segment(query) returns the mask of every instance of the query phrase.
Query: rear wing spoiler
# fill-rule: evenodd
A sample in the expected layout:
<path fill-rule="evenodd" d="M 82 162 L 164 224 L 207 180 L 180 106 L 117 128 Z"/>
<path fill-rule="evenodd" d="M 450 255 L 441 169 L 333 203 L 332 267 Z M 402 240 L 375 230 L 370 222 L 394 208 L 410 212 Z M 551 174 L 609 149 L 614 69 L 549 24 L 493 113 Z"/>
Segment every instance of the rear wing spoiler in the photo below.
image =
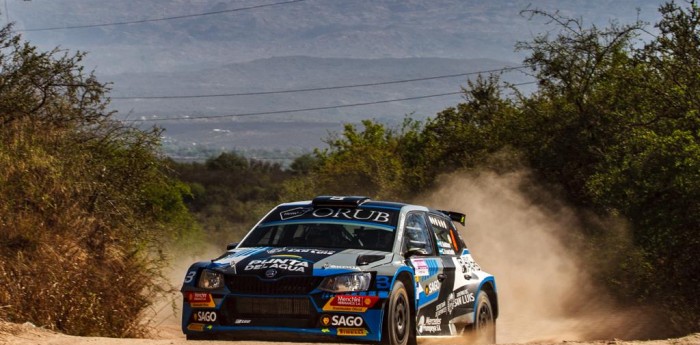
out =
<path fill-rule="evenodd" d="M 467 225 L 466 224 L 466 215 L 462 213 L 452 211 L 438 210 L 440 212 L 446 215 L 453 221 L 457 222 L 463 226 Z"/>

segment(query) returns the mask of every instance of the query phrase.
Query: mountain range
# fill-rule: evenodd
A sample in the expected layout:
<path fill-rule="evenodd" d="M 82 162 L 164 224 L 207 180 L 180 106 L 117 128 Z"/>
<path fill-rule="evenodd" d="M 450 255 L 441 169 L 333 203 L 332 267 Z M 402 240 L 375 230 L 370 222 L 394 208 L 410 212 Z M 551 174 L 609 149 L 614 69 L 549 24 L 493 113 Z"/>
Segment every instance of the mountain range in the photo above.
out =
<path fill-rule="evenodd" d="M 112 109 L 127 121 L 159 118 L 233 115 L 367 103 L 455 92 L 465 85 L 468 76 L 374 86 L 318 91 L 231 97 L 153 99 L 124 99 L 120 97 L 177 96 L 262 92 L 384 82 L 481 71 L 520 65 L 527 52 L 514 52 L 515 42 L 529 40 L 556 27 L 546 25 L 546 18 L 528 16 L 523 10 L 538 9 L 582 19 L 585 23 L 603 26 L 612 21 L 631 23 L 638 19 L 651 22 L 656 20 L 659 0 L 484 1 L 468 0 L 136 0 L 46 0 L 8 1 L 0 18 L 14 23 L 14 28 L 33 44 L 45 50 L 56 47 L 70 51 L 86 51 L 85 67 L 94 70 L 100 80 L 112 83 Z M 355 123 L 364 118 L 373 118 L 395 124 L 408 114 L 423 119 L 462 100 L 458 94 L 417 100 L 314 111 L 242 117 L 226 117 L 214 120 L 149 121 L 165 128 L 168 142 L 182 145 L 248 149 L 309 148 L 323 146 L 321 140 L 328 132 L 340 129 L 342 123 Z M 531 80 L 522 72 L 510 72 L 501 76 L 504 81 L 519 83 Z"/>

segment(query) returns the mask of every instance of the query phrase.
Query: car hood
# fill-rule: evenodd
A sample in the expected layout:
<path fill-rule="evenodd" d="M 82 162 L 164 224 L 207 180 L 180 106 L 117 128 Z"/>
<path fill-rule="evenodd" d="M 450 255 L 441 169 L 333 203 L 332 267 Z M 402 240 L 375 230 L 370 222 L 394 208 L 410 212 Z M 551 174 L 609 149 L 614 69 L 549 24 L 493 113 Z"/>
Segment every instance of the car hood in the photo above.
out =
<path fill-rule="evenodd" d="M 386 262 L 390 261 L 391 253 L 387 252 L 350 249 L 334 249 L 291 247 L 259 247 L 255 248 L 237 248 L 212 261 L 209 267 L 225 274 L 254 275 L 269 279 L 292 275 L 324 276 L 348 272 L 365 270 Z"/>

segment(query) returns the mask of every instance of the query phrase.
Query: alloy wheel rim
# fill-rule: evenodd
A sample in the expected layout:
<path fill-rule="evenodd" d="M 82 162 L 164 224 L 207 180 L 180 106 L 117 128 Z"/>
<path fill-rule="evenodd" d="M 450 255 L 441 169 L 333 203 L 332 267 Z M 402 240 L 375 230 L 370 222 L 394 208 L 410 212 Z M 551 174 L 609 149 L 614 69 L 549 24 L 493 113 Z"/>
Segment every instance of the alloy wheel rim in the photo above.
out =
<path fill-rule="evenodd" d="M 491 313 L 490 308 L 486 305 L 484 305 L 480 310 L 478 318 L 479 318 L 478 328 L 485 328 L 491 320 Z"/>
<path fill-rule="evenodd" d="M 406 324 L 408 319 L 406 313 L 407 308 L 406 307 L 406 302 L 403 296 L 399 296 L 396 303 L 394 317 L 394 324 L 396 328 L 397 337 L 399 340 L 403 340 L 406 334 L 407 325 Z"/>

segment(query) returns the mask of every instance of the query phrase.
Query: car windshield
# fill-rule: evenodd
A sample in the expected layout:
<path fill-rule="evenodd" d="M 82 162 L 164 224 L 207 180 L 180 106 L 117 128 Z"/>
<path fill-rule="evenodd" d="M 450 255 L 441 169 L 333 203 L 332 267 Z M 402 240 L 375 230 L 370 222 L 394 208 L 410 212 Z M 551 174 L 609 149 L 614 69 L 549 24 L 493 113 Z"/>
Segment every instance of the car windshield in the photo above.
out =
<path fill-rule="evenodd" d="M 314 220 L 310 221 L 301 221 L 262 223 L 247 236 L 241 245 L 245 247 L 270 246 L 275 247 L 283 247 L 288 246 L 314 248 L 334 248 L 391 251 L 394 240 L 394 230 L 389 228 L 351 222 Z"/>

